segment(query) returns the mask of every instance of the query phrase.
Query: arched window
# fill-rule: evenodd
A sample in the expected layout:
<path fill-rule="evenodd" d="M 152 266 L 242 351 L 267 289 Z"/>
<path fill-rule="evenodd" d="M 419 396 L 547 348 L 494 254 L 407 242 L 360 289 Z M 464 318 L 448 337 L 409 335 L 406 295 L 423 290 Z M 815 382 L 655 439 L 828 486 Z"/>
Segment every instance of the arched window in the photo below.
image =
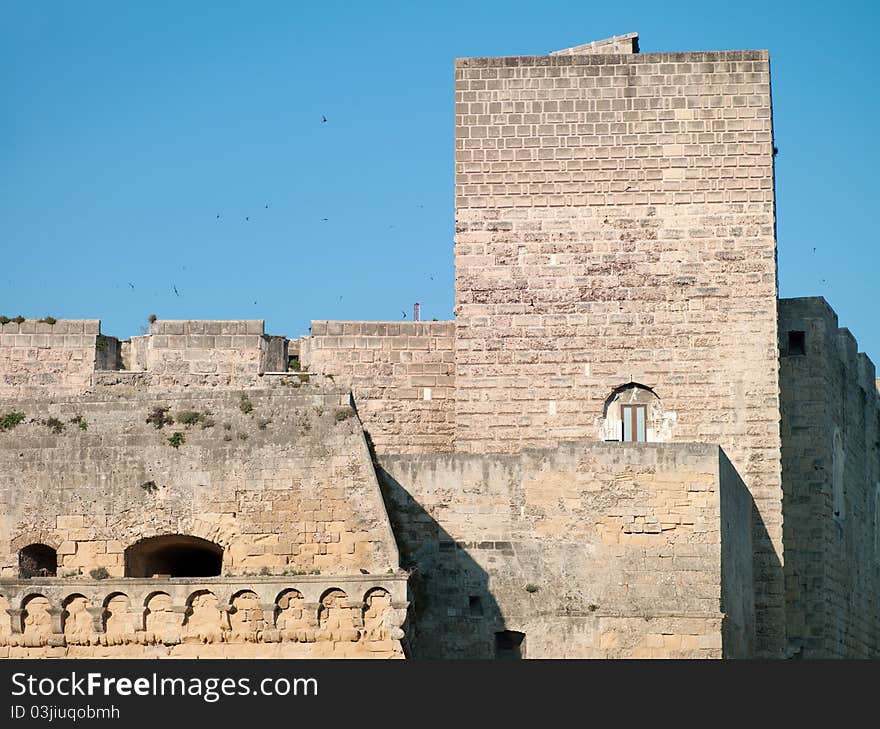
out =
<path fill-rule="evenodd" d="M 657 396 L 652 389 L 634 382 L 615 388 L 606 400 L 601 427 L 603 439 L 607 441 L 640 442 L 655 442 L 667 439 L 674 414 L 665 413 Z"/>
<path fill-rule="evenodd" d="M 125 550 L 125 577 L 151 577 L 157 575 L 166 575 L 172 577 L 207 577 L 220 575 L 222 566 L 223 549 L 219 545 L 197 537 L 185 535 L 165 535 L 144 539 L 132 545 Z"/>
<path fill-rule="evenodd" d="M 24 579 L 35 577 L 55 577 L 57 573 L 57 554 L 55 549 L 44 544 L 31 544 L 19 550 L 19 577 Z"/>

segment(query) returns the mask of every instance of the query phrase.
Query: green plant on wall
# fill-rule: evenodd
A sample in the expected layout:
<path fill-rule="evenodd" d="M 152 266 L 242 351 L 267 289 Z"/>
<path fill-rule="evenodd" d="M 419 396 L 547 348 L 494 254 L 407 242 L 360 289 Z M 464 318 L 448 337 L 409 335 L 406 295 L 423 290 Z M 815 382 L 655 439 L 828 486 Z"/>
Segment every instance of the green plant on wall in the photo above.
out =
<path fill-rule="evenodd" d="M 6 431 L 11 430 L 24 421 L 26 416 L 23 412 L 13 411 L 0 416 L 0 431 Z"/>
<path fill-rule="evenodd" d="M 174 417 L 174 421 L 187 427 L 198 425 L 203 429 L 213 428 L 216 423 L 213 418 L 210 411 L 197 411 L 186 410 L 178 412 Z"/>
<path fill-rule="evenodd" d="M 157 406 L 147 415 L 146 422 L 153 425 L 157 429 L 162 429 L 166 425 L 174 424 L 174 418 L 168 414 L 169 408 L 165 406 Z"/>
<path fill-rule="evenodd" d="M 59 419 L 54 417 L 50 417 L 50 418 L 42 420 L 42 424 L 49 428 L 54 433 L 58 434 L 62 432 L 65 428 L 65 424 Z"/>
<path fill-rule="evenodd" d="M 78 414 L 69 420 L 70 424 L 76 424 L 80 430 L 87 430 L 88 426 L 88 423 L 82 415 Z"/>

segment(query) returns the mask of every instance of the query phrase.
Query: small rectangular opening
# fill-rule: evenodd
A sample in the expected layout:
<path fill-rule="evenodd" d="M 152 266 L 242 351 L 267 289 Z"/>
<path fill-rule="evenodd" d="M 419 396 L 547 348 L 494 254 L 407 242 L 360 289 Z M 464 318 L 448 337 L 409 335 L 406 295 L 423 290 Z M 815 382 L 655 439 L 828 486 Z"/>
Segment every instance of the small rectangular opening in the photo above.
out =
<path fill-rule="evenodd" d="M 469 612 L 472 617 L 483 617 L 483 610 L 480 596 L 469 596 Z"/>
<path fill-rule="evenodd" d="M 495 655 L 496 659 L 519 659 L 524 658 L 524 642 L 525 634 L 520 632 L 507 630 L 495 632 Z"/>
<path fill-rule="evenodd" d="M 788 331 L 788 355 L 805 355 L 805 331 Z"/>

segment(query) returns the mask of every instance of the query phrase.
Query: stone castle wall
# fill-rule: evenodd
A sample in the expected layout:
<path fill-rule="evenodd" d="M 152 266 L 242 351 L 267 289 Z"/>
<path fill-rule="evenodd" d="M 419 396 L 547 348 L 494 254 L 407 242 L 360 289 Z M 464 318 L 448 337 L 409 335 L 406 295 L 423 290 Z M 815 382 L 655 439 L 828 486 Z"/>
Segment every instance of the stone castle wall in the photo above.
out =
<path fill-rule="evenodd" d="M 750 489 L 759 513 L 755 536 L 759 652 L 776 656 L 784 646 L 779 418 L 772 134 L 769 59 L 765 51 L 610 55 L 598 53 L 533 57 L 459 59 L 456 63 L 456 240 L 456 450 L 483 453 L 550 446 L 559 439 L 602 439 L 596 424 L 613 389 L 631 381 L 651 387 L 675 420 L 669 440 L 720 443 Z"/>
<path fill-rule="evenodd" d="M 179 374 L 201 374 L 245 376 L 265 371 L 269 355 L 270 340 L 264 335 L 264 320 L 218 321 L 176 320 L 159 320 L 151 324 L 144 369 L 156 373 Z M 273 369 L 278 369 L 280 363 L 272 361 Z"/>
<path fill-rule="evenodd" d="M 779 300 L 780 328 L 782 418 L 785 564 L 789 655 L 806 658 L 851 657 L 875 657 L 880 639 L 880 620 L 876 608 L 880 587 L 880 410 L 874 365 L 866 355 L 857 352 L 857 343 L 848 330 L 839 328 L 837 317 L 822 297 Z"/>
<path fill-rule="evenodd" d="M 280 373 L 288 370 L 287 337 L 264 334 L 264 320 L 162 320 L 151 323 L 150 334 L 133 337 L 124 341 L 100 333 L 100 320 L 57 320 L 51 324 L 35 320 L 0 324 L 0 397 L 48 395 L 70 395 L 84 393 L 106 372 L 150 372 L 150 385 L 169 386 L 187 386 L 204 382 L 210 377 L 215 385 L 238 386 L 256 383 L 255 378 L 265 373 Z"/>
<path fill-rule="evenodd" d="M 312 321 L 310 336 L 300 340 L 300 357 L 303 368 L 331 375 L 335 382 L 351 388 L 359 414 L 378 452 L 447 452 L 453 449 L 455 401 L 454 322 L 364 322 Z"/>
<path fill-rule="evenodd" d="M 96 319 L 0 324 L 0 656 L 400 656 L 406 582 L 373 467 L 377 466 L 410 581 L 414 655 L 426 657 L 490 657 L 499 638 L 526 637 L 516 650 L 527 656 L 638 657 L 868 657 L 878 653 L 880 626 L 875 607 L 880 589 L 880 413 L 874 367 L 823 299 L 777 300 L 770 68 L 766 51 L 639 55 L 635 33 L 534 57 L 458 59 L 455 72 L 456 318 L 454 322 L 312 322 L 310 335 L 297 341 L 265 334 L 264 321 L 155 321 L 146 335 L 121 341 L 102 335 Z M 125 577 L 126 547 L 162 533 L 192 535 L 223 546 L 223 575 L 193 580 Z M 622 421 L 609 396 L 635 383 L 650 404 L 649 444 L 601 443 L 619 436 Z M 60 577 L 18 578 L 18 549 L 37 542 L 57 549 Z M 163 407 L 178 420 L 159 429 L 145 423 L 147 415 Z M 288 353 L 298 357 L 299 372 L 288 372 Z"/>
<path fill-rule="evenodd" d="M 142 538 L 165 534 L 195 535 L 224 547 L 223 574 L 240 575 L 265 569 L 274 574 L 286 571 L 344 574 L 358 571 L 383 572 L 397 567 L 397 553 L 359 421 L 349 405 L 347 391 L 310 387 L 177 394 L 125 389 L 76 398 L 4 400 L 4 412 L 21 412 L 27 419 L 10 430 L 0 431 L 0 577 L 18 575 L 18 550 L 31 543 L 43 543 L 58 550 L 59 571 L 86 575 L 94 568 L 105 567 L 111 576 L 123 576 L 123 550 Z M 159 428 L 145 421 L 159 408 L 167 408 L 166 416 L 176 420 Z M 177 448 L 171 441 L 180 434 Z"/>
<path fill-rule="evenodd" d="M 1 415 L 19 414 L 0 431 L 0 657 L 403 657 L 400 627 L 406 618 L 406 582 L 365 439 L 347 390 L 292 378 L 263 388 L 166 390 L 153 386 L 132 387 L 123 375 L 121 382 L 95 388 L 90 394 L 70 397 L 4 399 Z M 158 553 L 138 549 L 158 539 L 177 552 L 160 558 L 151 571 L 182 568 L 193 556 L 191 540 L 222 552 L 222 570 L 202 578 L 141 574 L 138 570 Z M 54 551 L 58 569 L 23 575 L 21 559 L 34 544 Z"/>
<path fill-rule="evenodd" d="M 95 368 L 96 354 L 100 325 L 99 320 L 59 320 L 51 324 L 30 319 L 19 323 L 13 321 L 0 325 L 0 397 L 12 397 L 26 393 L 51 395 L 81 392 L 87 388 Z"/>
<path fill-rule="evenodd" d="M 496 632 L 508 630 L 524 633 L 526 657 L 711 657 L 752 655 L 755 636 L 750 515 L 754 503 L 741 480 L 717 447 L 688 444 L 642 444 L 562 443 L 558 448 L 527 450 L 515 455 L 435 454 L 382 456 L 380 478 L 405 566 L 412 566 L 414 656 L 433 658 L 492 658 Z"/>

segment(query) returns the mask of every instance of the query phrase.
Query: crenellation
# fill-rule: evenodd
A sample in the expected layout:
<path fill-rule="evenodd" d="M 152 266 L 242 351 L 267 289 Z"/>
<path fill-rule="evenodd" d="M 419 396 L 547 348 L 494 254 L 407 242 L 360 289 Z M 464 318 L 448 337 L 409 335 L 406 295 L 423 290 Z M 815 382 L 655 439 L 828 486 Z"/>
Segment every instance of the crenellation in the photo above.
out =
<path fill-rule="evenodd" d="M 880 425 L 880 399 L 872 385 L 875 369 L 869 357 L 857 352 L 857 343 L 849 331 L 839 327 L 837 316 L 823 298 L 787 299 L 779 301 L 782 402 L 783 464 L 786 546 L 787 617 L 790 628 L 787 654 L 798 657 L 875 656 L 876 618 L 871 618 L 868 606 L 880 587 L 880 573 L 868 566 L 876 561 L 878 492 L 880 480 L 880 447 L 877 442 Z"/>

